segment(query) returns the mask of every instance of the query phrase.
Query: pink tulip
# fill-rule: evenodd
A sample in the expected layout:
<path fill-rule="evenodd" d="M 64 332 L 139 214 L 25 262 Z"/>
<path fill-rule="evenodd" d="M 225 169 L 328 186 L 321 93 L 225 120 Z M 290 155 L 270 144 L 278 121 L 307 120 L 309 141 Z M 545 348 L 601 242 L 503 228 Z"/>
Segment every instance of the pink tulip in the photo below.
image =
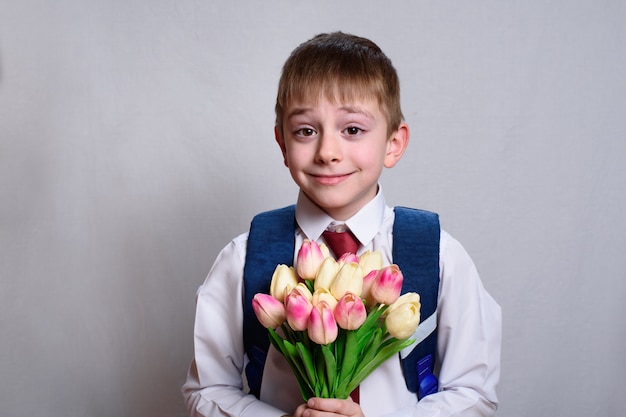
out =
<path fill-rule="evenodd" d="M 371 270 L 363 279 L 363 284 L 361 293 L 361 297 L 366 300 L 368 307 L 372 307 L 376 303 L 373 299 L 371 295 L 371 289 L 375 280 L 378 275 L 379 270 Z"/>
<path fill-rule="evenodd" d="M 307 329 L 310 313 L 313 306 L 310 299 L 312 298 L 310 291 L 304 286 L 297 285 L 285 298 L 286 319 L 289 325 L 293 330 L 302 331 Z"/>
<path fill-rule="evenodd" d="M 325 345 L 331 343 L 336 340 L 338 333 L 338 327 L 331 308 L 325 301 L 322 301 L 312 308 L 309 319 L 308 332 L 309 338 L 315 343 L 322 345 Z"/>
<path fill-rule="evenodd" d="M 358 263 L 359 259 L 356 254 L 350 253 L 351 252 L 346 252 L 336 261 L 341 264 L 350 263 Z"/>
<path fill-rule="evenodd" d="M 371 288 L 371 296 L 376 302 L 389 305 L 395 302 L 399 297 L 402 287 L 403 277 L 402 273 L 397 265 L 393 264 L 383 268 L 379 272 Z"/>
<path fill-rule="evenodd" d="M 338 302 L 334 310 L 334 315 L 338 325 L 340 327 L 347 330 L 354 330 L 360 327 L 364 322 L 367 316 L 366 310 L 362 300 L 360 297 L 352 293 L 346 293 Z"/>
<path fill-rule="evenodd" d="M 256 293 L 252 301 L 253 309 L 260 323 L 266 328 L 270 328 L 275 329 L 283 324 L 285 320 L 285 307 L 280 301 L 268 294 L 260 293 Z"/>
<path fill-rule="evenodd" d="M 313 280 L 315 277 L 324 259 L 324 255 L 320 247 L 316 242 L 305 239 L 297 255 L 296 270 L 298 275 L 303 279 L 308 280 Z"/>

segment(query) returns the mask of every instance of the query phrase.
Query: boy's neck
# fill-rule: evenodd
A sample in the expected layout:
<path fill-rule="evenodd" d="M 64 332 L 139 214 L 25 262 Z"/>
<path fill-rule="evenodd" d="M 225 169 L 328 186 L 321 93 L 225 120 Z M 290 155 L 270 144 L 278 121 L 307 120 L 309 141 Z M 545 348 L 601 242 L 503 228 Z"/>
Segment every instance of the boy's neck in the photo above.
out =
<path fill-rule="evenodd" d="M 344 221 L 335 219 L 322 209 L 311 201 L 303 192 L 299 193 L 296 211 L 296 219 L 300 227 L 309 239 L 317 239 L 331 222 L 338 222 L 345 223 L 361 242 L 369 241 L 377 232 L 383 219 L 386 203 L 380 187 L 376 196 L 365 205 L 354 215 Z"/>

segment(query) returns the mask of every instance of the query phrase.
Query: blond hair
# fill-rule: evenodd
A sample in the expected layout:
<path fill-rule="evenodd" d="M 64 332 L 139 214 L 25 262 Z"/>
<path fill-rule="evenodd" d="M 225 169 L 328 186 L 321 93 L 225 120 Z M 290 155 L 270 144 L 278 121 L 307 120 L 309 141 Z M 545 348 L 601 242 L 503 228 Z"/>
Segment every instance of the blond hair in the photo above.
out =
<path fill-rule="evenodd" d="M 365 99 L 375 99 L 386 118 L 389 135 L 398 129 L 403 119 L 400 103 L 400 89 L 398 75 L 390 60 L 375 43 L 368 39 L 340 32 L 335 32 L 316 36 L 298 46 L 292 53 L 284 64 L 279 84 L 275 109 L 277 126 L 282 134 L 284 109 L 292 102 L 315 101 L 323 97 L 331 101 L 338 100 L 343 103 Z"/>

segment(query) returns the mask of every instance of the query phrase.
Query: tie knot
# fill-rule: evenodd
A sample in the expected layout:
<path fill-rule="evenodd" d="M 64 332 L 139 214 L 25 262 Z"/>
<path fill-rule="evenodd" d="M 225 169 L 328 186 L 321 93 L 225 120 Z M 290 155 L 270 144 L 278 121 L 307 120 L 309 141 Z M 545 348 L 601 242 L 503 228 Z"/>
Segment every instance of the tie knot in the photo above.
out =
<path fill-rule="evenodd" d="M 338 258 L 347 253 L 351 253 L 356 254 L 360 244 L 358 241 L 345 225 L 339 225 L 334 227 L 334 231 L 327 230 L 323 232 L 323 236 L 326 243 L 335 255 Z"/>

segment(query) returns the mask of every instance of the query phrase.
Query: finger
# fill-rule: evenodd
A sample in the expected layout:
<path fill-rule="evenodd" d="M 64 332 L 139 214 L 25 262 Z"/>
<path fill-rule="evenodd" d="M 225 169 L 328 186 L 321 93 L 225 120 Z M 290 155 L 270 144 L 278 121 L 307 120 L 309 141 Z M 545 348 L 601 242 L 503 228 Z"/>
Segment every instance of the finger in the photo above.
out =
<path fill-rule="evenodd" d="M 307 404 L 302 404 L 298 406 L 294 413 L 292 417 L 303 417 L 304 411 L 308 409 Z"/>
<path fill-rule="evenodd" d="M 310 409 L 347 416 L 355 416 L 362 415 L 361 409 L 359 405 L 350 399 L 345 400 L 321 398 L 313 398 L 309 400 L 307 404 Z"/>

